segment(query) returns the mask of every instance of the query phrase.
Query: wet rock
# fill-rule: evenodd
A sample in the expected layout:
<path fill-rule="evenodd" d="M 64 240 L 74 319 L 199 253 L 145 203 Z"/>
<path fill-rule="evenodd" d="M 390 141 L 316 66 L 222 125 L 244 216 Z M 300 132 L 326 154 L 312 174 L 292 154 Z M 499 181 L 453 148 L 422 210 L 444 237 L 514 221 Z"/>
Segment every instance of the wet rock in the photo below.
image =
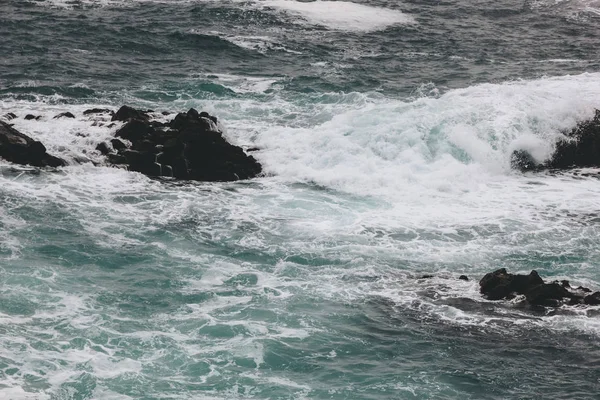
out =
<path fill-rule="evenodd" d="M 464 275 L 460 275 L 458 279 L 460 280 L 469 281 L 469 280 L 468 276 Z"/>
<path fill-rule="evenodd" d="M 36 116 L 32 114 L 28 114 L 23 118 L 26 120 L 38 120 L 42 117 L 40 116 Z"/>
<path fill-rule="evenodd" d="M 524 172 L 531 171 L 535 171 L 539 169 L 539 164 L 533 157 L 530 153 L 524 150 L 515 150 L 511 155 L 510 164 L 511 162 L 511 168 Z"/>
<path fill-rule="evenodd" d="M 526 289 L 525 294 L 527 301 L 532 305 L 538 305 L 552 307 L 556 307 L 560 305 L 562 300 L 566 298 L 569 299 L 572 297 L 570 292 L 560 285 L 556 283 L 547 284 L 543 283 Z"/>
<path fill-rule="evenodd" d="M 526 152 L 522 150 L 516 151 L 511 155 L 511 166 L 516 169 L 523 171 L 539 171 L 547 169 L 561 170 L 575 168 L 600 167 L 600 110 L 596 110 L 596 114 L 592 119 L 581 122 L 572 130 L 564 133 L 562 137 L 557 141 L 555 150 L 550 160 L 543 164 L 537 165 L 534 159 Z"/>
<path fill-rule="evenodd" d="M 96 146 L 96 150 L 100 152 L 101 154 L 106 155 L 110 153 L 111 151 L 111 149 L 109 145 L 105 142 L 101 142 Z"/>
<path fill-rule="evenodd" d="M 588 295 L 584 298 L 584 303 L 588 305 L 600 305 L 600 292 L 598 291 L 592 294 Z"/>
<path fill-rule="evenodd" d="M 167 124 L 148 120 L 144 112 L 124 106 L 115 114 L 116 118 L 128 119 L 126 124 L 116 132 L 115 136 L 132 142 L 130 150 L 121 142 L 122 146 L 118 146 L 113 143 L 113 148 L 125 159 L 109 158 L 109 162 L 127 164 L 130 169 L 151 176 L 162 176 L 203 181 L 232 181 L 253 178 L 262 172 L 262 167 L 254 157 L 247 155 L 241 147 L 230 144 L 224 138 L 217 125 L 217 119 L 204 112 L 199 112 L 193 108 L 184 113 L 179 113 Z M 145 118 L 139 117 L 144 114 Z"/>
<path fill-rule="evenodd" d="M 30 165 L 38 167 L 57 167 L 66 165 L 65 161 L 57 157 L 48 154 L 45 147 L 41 142 L 37 141 L 18 131 L 8 124 L 0 120 L 0 157 L 11 162 L 24 165 Z"/>
<path fill-rule="evenodd" d="M 559 282 L 545 283 L 538 273 L 534 270 L 527 275 L 508 273 L 504 267 L 493 272 L 486 274 L 480 281 L 480 292 L 489 300 L 513 299 L 518 295 L 524 295 L 528 303 L 535 306 L 557 307 L 563 304 L 589 304 L 586 299 L 590 297 L 590 302 L 600 301 L 600 291 L 586 297 L 585 293 L 590 290 L 586 288 L 578 288 L 572 291 L 568 281 L 564 280 Z M 598 297 L 591 297 L 596 295 L 598 292 Z"/>
<path fill-rule="evenodd" d="M 154 130 L 147 121 L 135 119 L 128 122 L 120 129 L 116 132 L 115 136 L 128 140 L 132 142 L 136 142 L 150 137 L 154 132 Z"/>
<path fill-rule="evenodd" d="M 120 140 L 118 139 L 113 139 L 110 141 L 114 150 L 118 151 L 123 150 L 128 148 L 127 145 Z"/>
<path fill-rule="evenodd" d="M 3 118 L 4 118 L 8 121 L 12 120 L 18 117 L 17 116 L 17 115 L 13 113 L 8 113 L 3 116 Z"/>
<path fill-rule="evenodd" d="M 114 114 L 111 120 L 114 121 L 122 121 L 127 122 L 125 121 L 135 120 L 148 121 L 149 117 L 145 111 L 137 110 L 131 107 L 124 105 Z"/>
<path fill-rule="evenodd" d="M 100 114 L 109 114 L 114 115 L 115 113 L 114 111 L 110 109 L 94 108 L 92 109 L 88 109 L 83 112 L 83 115 Z"/>
<path fill-rule="evenodd" d="M 55 116 L 53 119 L 68 118 L 75 118 L 75 117 L 72 113 L 68 112 L 64 112 Z"/>

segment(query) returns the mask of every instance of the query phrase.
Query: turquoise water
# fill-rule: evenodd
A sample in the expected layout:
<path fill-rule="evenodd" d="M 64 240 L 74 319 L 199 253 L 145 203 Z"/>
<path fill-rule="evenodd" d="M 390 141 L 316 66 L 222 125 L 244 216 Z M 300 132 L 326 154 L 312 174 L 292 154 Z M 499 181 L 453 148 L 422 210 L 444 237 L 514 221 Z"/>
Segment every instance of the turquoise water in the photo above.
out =
<path fill-rule="evenodd" d="M 523 273 L 535 268 L 542 276 L 600 290 L 600 180 L 577 171 L 560 174 L 522 174 L 509 170 L 509 156 L 514 149 L 526 149 L 540 160 L 548 157 L 560 132 L 593 115 L 600 94 L 598 10 L 594 2 L 455 2 L 135 1 L 4 1 L 0 6 L 0 40 L 0 115 L 16 112 L 15 126 L 73 164 L 57 171 L 41 171 L 0 161 L 0 399 L 595 399 L 600 389 L 599 307 L 534 310 L 519 302 L 490 302 L 480 298 L 477 281 L 484 273 L 502 267 Z M 265 176 L 245 182 L 209 184 L 150 179 L 139 174 L 105 166 L 94 146 L 115 134 L 105 117 L 82 115 L 88 107 L 117 107 L 124 103 L 158 111 L 206 110 L 220 117 L 229 140 L 253 151 L 265 168 Z M 52 119 L 68 109 L 76 119 Z M 27 114 L 42 115 L 40 120 L 24 121 Z"/>

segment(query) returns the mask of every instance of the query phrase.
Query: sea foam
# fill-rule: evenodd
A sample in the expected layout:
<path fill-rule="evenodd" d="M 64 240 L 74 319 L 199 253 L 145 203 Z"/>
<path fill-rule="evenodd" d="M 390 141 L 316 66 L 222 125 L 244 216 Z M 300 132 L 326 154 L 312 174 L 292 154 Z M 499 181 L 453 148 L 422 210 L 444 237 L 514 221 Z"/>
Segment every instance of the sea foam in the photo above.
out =
<path fill-rule="evenodd" d="M 323 1 L 319 0 L 310 2 L 304 2 L 289 0 L 269 0 L 260 2 L 261 5 L 278 9 L 290 14 L 298 16 L 306 23 L 325 27 L 336 30 L 364 32 L 382 30 L 394 25 L 414 23 L 416 21 L 410 16 L 405 14 L 398 10 L 369 6 L 352 2 L 340 1 Z"/>

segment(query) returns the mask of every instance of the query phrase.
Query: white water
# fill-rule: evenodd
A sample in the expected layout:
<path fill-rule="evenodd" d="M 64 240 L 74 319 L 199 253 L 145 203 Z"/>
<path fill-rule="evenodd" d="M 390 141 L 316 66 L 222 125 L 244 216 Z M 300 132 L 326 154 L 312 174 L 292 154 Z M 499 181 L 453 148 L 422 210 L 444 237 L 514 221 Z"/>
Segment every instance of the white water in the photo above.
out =
<path fill-rule="evenodd" d="M 398 10 L 376 7 L 345 1 L 324 1 L 320 0 L 308 2 L 304 2 L 292 0 L 264 0 L 259 3 L 280 10 L 292 15 L 298 16 L 308 24 L 323 26 L 335 30 L 365 32 L 371 31 L 382 30 L 394 25 L 407 24 L 415 23 L 414 19 Z"/>
<path fill-rule="evenodd" d="M 0 178 L 4 189 L 32 202 L 64 203 L 78 211 L 84 231 L 108 248 L 141 245 L 137 233 L 139 227 L 196 218 L 208 221 L 197 229 L 215 240 L 226 240 L 236 226 L 257 225 L 263 233 L 239 243 L 253 251 L 273 251 L 270 235 L 279 237 L 286 252 L 318 254 L 324 258 L 343 259 L 352 267 L 330 270 L 314 282 L 289 282 L 275 274 L 256 271 L 262 284 L 281 298 L 292 296 L 296 284 L 321 296 L 347 296 L 350 301 L 378 294 L 410 305 L 418 289 L 389 269 L 386 280 L 356 285 L 340 282 L 340 275 L 359 276 L 365 272 L 364 260 L 374 258 L 389 266 L 401 260 L 436 265 L 457 264 L 457 269 L 445 273 L 482 272 L 496 267 L 505 254 L 535 254 L 551 257 L 568 257 L 598 233 L 593 219 L 600 208 L 600 180 L 573 176 L 523 175 L 510 170 L 508 163 L 511 150 L 526 148 L 541 160 L 549 155 L 556 136 L 593 114 L 600 88 L 600 73 L 571 76 L 476 86 L 412 100 L 400 100 L 357 94 L 324 96 L 311 104 L 243 99 L 168 104 L 181 109 L 192 106 L 217 114 L 228 128 L 227 137 L 239 144 L 263 148 L 256 155 L 272 176 L 256 180 L 259 186 L 194 185 L 181 189 L 165 186 L 134 173 L 88 165 L 65 167 L 63 175 L 50 174 L 43 186 L 13 173 Z M 103 118 L 82 116 L 83 110 L 95 105 L 64 106 L 53 104 L 5 101 L 0 104 L 2 110 L 43 115 L 41 121 L 14 120 L 17 128 L 44 142 L 50 151 L 65 157 L 82 156 L 101 160 L 93 149 L 99 141 L 108 139 L 118 127 L 91 126 Z M 0 218 L 8 234 L 0 236 L 0 245 L 16 256 L 27 247 L 9 233 L 24 225 L 0 207 Z M 583 284 L 599 275 L 583 265 L 559 266 L 556 272 Z M 483 317 L 458 315 L 452 307 L 431 303 L 432 313 L 466 323 L 486 323 Z M 241 272 L 238 267 L 217 265 L 211 270 L 217 285 Z M 461 284 L 455 294 L 479 299 L 475 283 Z M 120 196 L 151 197 L 141 204 L 115 202 Z M 223 223 L 209 219 L 214 206 L 230 215 Z M 294 187 L 295 183 L 317 184 L 329 190 L 321 193 Z M 195 254 L 161 248 L 175 258 L 194 260 Z M 228 75 L 221 78 L 248 91 L 248 82 Z M 596 333 L 599 328 L 584 316 L 577 324 Z M 75 120 L 51 118 L 66 109 L 77 115 Z M 301 115 L 292 125 L 281 117 L 291 113 Z M 200 282 L 191 279 L 190 286 L 211 284 L 206 273 Z M 283 272 L 292 265 L 283 260 L 278 268 Z M 114 216 L 105 221 L 102 215 L 111 209 Z M 236 187 L 235 195 L 222 189 Z M 593 259 L 598 250 L 588 248 Z M 373 273 L 382 274 L 381 265 Z"/>

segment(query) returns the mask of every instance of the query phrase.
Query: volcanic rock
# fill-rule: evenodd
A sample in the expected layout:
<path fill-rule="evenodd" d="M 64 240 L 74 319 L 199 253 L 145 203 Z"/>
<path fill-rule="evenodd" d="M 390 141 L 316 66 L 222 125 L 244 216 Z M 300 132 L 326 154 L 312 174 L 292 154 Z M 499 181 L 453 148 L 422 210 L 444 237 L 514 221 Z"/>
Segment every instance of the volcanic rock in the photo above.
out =
<path fill-rule="evenodd" d="M 262 168 L 255 158 L 246 154 L 242 148 L 228 143 L 219 129 L 217 118 L 205 112 L 199 112 L 193 108 L 184 113 L 177 114 L 172 120 L 165 124 L 158 121 L 150 121 L 144 112 L 123 105 L 113 118 L 128 121 L 114 134 L 117 138 L 121 138 L 131 143 L 131 148 L 119 139 L 113 139 L 111 143 L 118 154 L 109 156 L 108 161 L 113 164 L 126 165 L 129 169 L 151 176 L 162 176 L 203 181 L 232 181 L 253 178 L 262 172 Z"/>
<path fill-rule="evenodd" d="M 68 118 L 75 118 L 75 116 L 70 112 L 64 112 L 55 116 L 53 119 Z"/>
<path fill-rule="evenodd" d="M 124 105 L 114 114 L 111 120 L 114 121 L 123 121 L 136 120 L 148 121 L 149 117 L 146 112 L 139 110 L 133 108 L 126 105 Z"/>
<path fill-rule="evenodd" d="M 531 271 L 529 275 L 514 274 L 508 273 L 504 267 L 493 272 L 486 274 L 480 281 L 480 292 L 489 300 L 513 299 L 517 295 L 524 295 L 526 300 L 530 305 L 550 307 L 557 307 L 563 304 L 586 304 L 590 305 L 595 304 L 600 304 L 600 292 L 589 294 L 590 290 L 582 287 L 572 290 L 568 281 L 545 283 L 535 270 Z"/>
<path fill-rule="evenodd" d="M 18 131 L 10 125 L 0 120 L 0 157 L 11 162 L 24 165 L 30 165 L 38 167 L 57 167 L 66 165 L 65 161 L 57 157 L 48 154 L 45 147 L 41 142 L 37 141 Z"/>
<path fill-rule="evenodd" d="M 532 156 L 526 150 L 518 150 L 513 152 L 511 156 L 511 167 L 523 171 L 539 171 L 547 169 L 556 169 L 561 170 L 575 168 L 600 167 L 600 110 L 596 110 L 595 116 L 589 120 L 581 122 L 573 129 L 569 132 L 564 133 L 562 137 L 557 141 L 555 150 L 550 160 L 542 164 L 538 164 Z"/>

